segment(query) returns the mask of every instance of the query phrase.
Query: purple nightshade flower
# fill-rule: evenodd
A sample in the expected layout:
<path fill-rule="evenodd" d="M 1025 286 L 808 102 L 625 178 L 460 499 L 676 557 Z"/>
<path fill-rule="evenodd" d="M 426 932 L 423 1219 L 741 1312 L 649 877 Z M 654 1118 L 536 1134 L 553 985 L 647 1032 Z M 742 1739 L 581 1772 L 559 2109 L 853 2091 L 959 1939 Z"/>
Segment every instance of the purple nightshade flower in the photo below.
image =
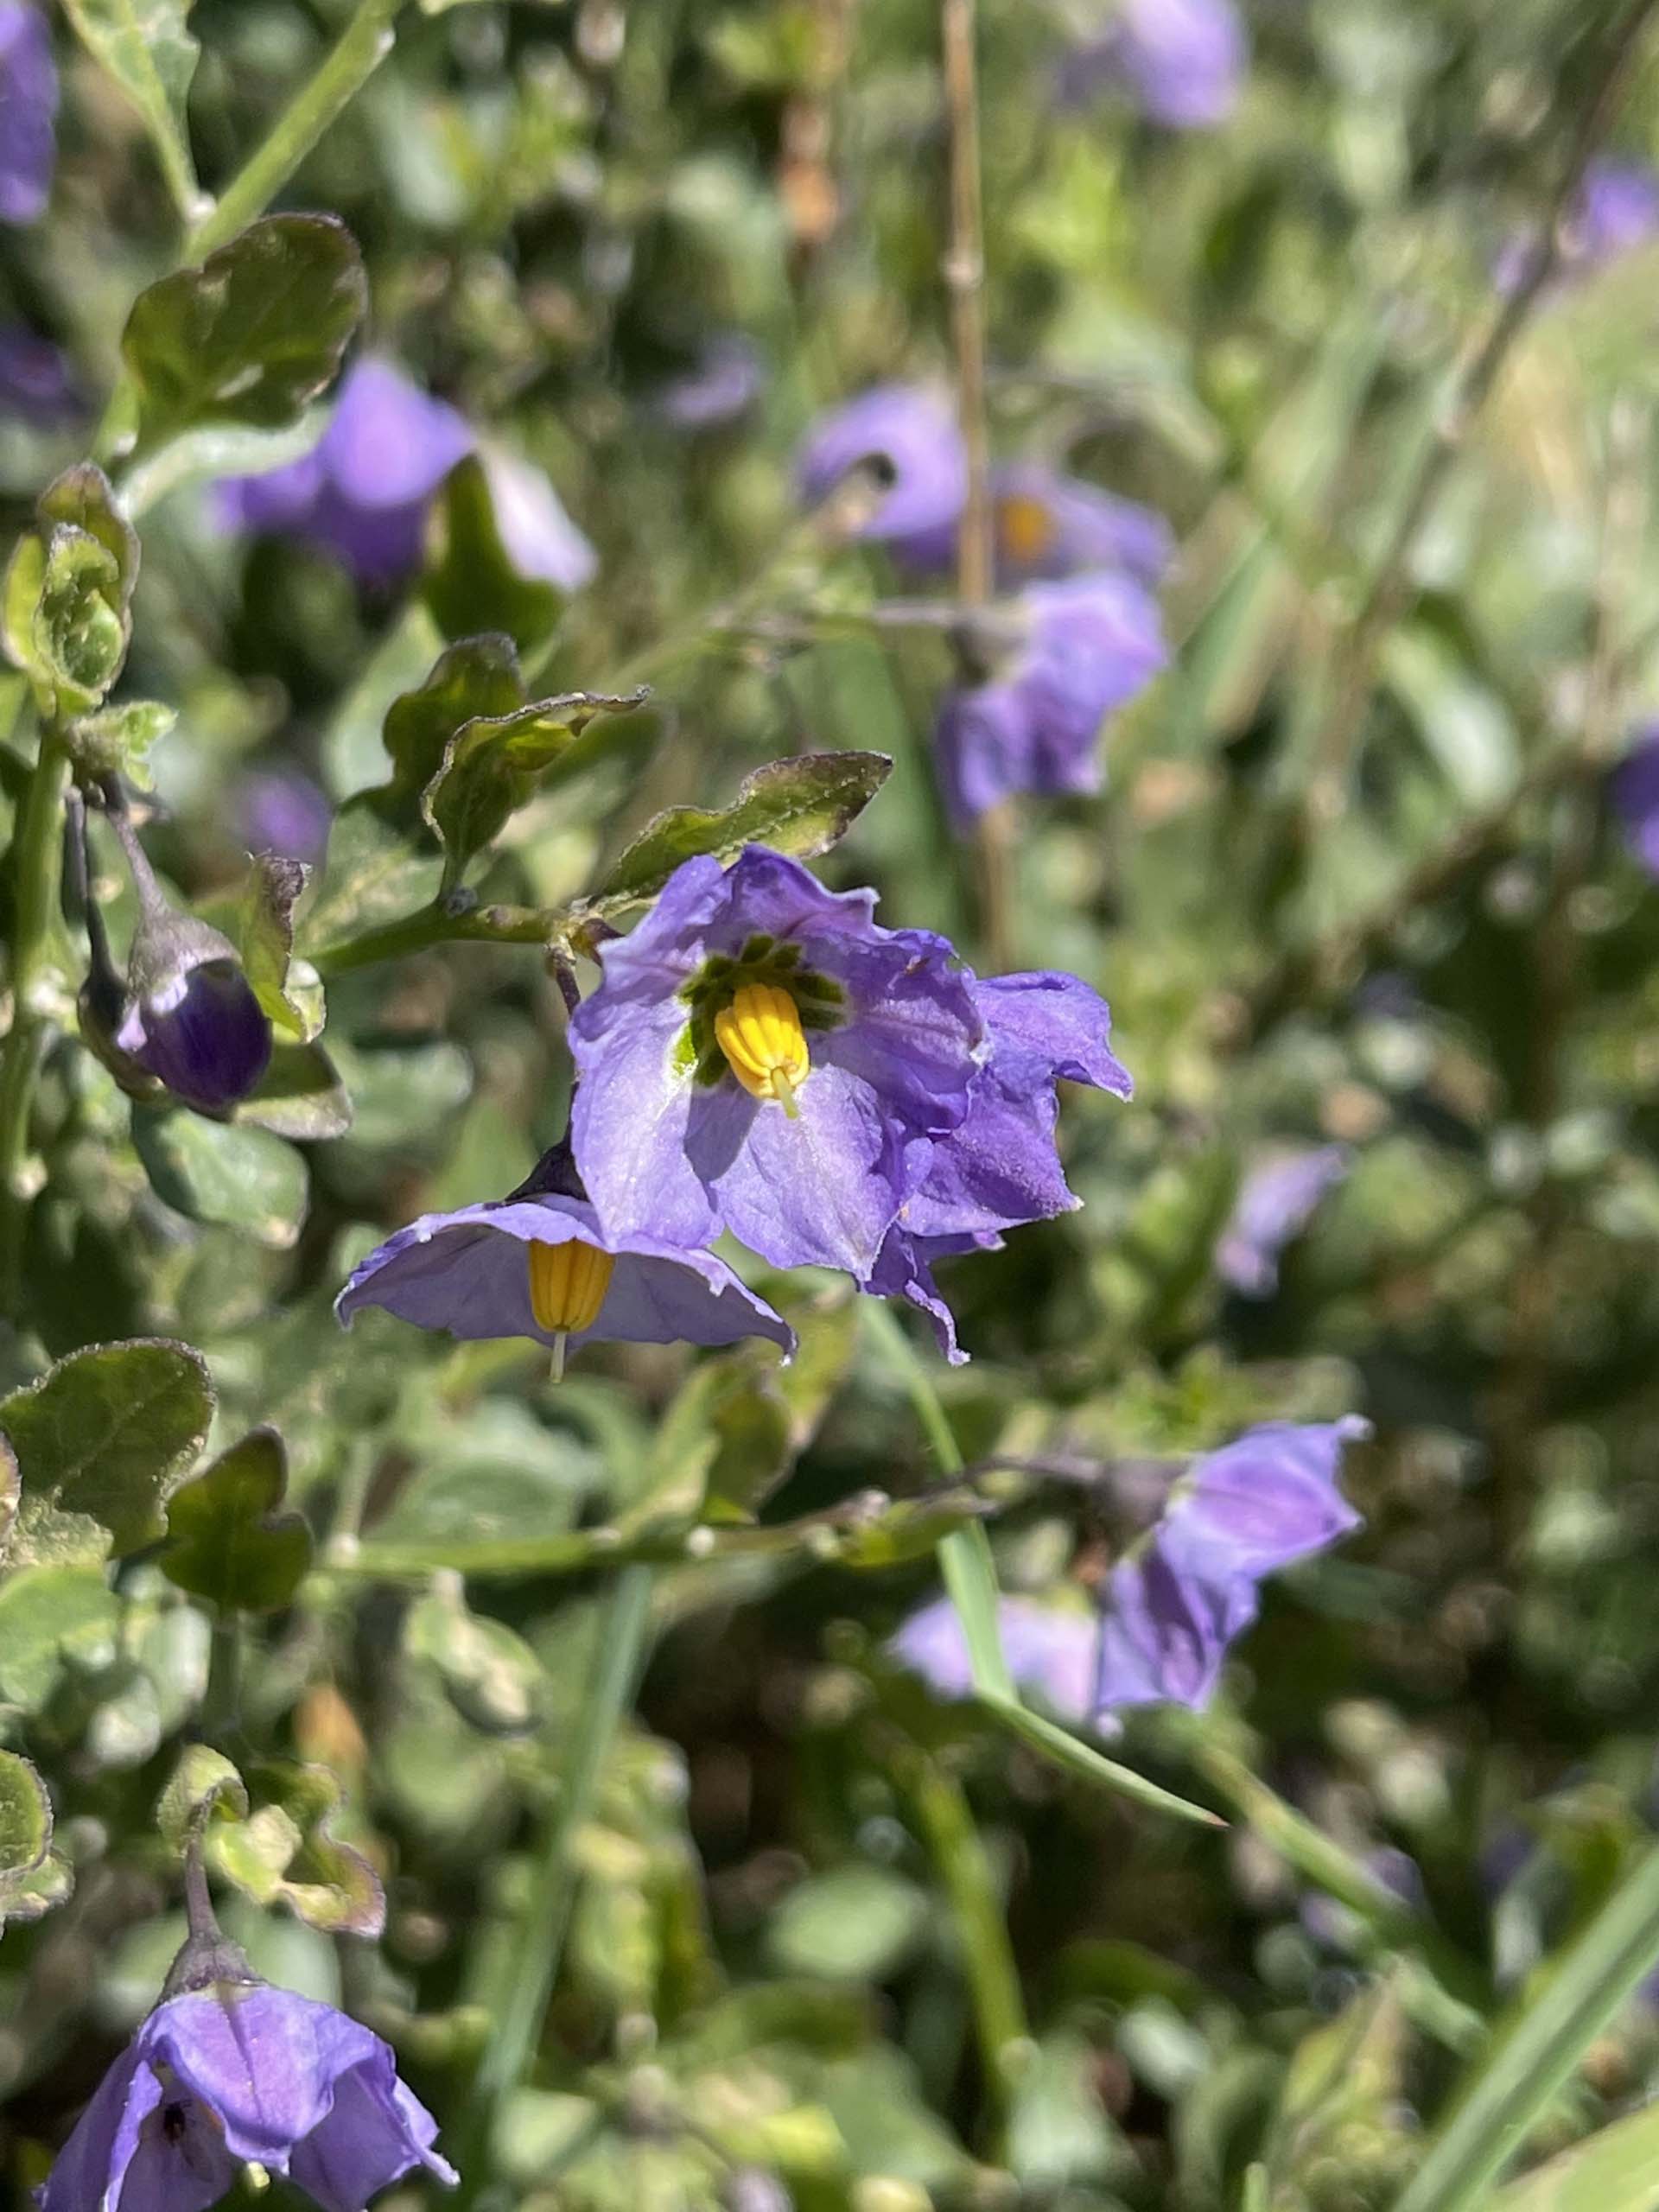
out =
<path fill-rule="evenodd" d="M 344 1325 L 365 1306 L 378 1306 L 425 1329 L 444 1330 L 462 1339 L 529 1337 L 553 1350 L 556 1359 L 595 1340 L 728 1345 L 750 1336 L 764 1337 L 792 1355 L 796 1338 L 787 1325 L 710 1251 L 684 1248 L 646 1231 L 608 1237 L 592 1205 L 562 1190 L 541 1190 L 423 1217 L 394 1234 L 359 1264 L 335 1304 Z"/>
<path fill-rule="evenodd" d="M 445 476 L 474 446 L 472 430 L 455 409 L 420 391 L 387 362 L 366 356 L 355 363 L 340 385 L 335 412 L 318 446 L 299 459 L 261 475 L 223 480 L 215 488 L 219 518 L 229 527 L 298 537 L 334 552 L 365 583 L 383 585 L 398 581 L 420 568 L 428 505 Z"/>
<path fill-rule="evenodd" d="M 1125 90 L 1151 120 L 1173 129 L 1205 128 L 1224 122 L 1236 105 L 1249 60 L 1244 28 L 1230 0 L 1123 0 L 1109 35 L 1072 49 L 1060 66 L 1060 94 L 1068 104 L 1084 104 L 1104 85 Z"/>
<path fill-rule="evenodd" d="M 22 327 L 0 327 L 0 419 L 19 420 L 44 429 L 64 427 L 82 418 L 86 405 L 66 355 L 55 345 Z"/>
<path fill-rule="evenodd" d="M 166 1999 L 153 2011 L 99 2085 L 35 2198 L 41 2212 L 205 2212 L 230 2191 L 247 2164 L 286 2177 L 326 2212 L 363 2212 L 372 2196 L 416 2167 L 451 2186 L 458 2177 L 435 2148 L 435 2120 L 397 2076 L 393 2052 L 377 2035 L 330 2006 L 259 1982 L 226 1980 Z"/>
<path fill-rule="evenodd" d="M 599 563 L 594 546 L 571 519 L 545 474 L 528 462 L 493 448 L 484 448 L 482 454 L 498 532 L 510 561 L 522 576 L 550 583 L 565 593 L 576 592 L 592 580 Z"/>
<path fill-rule="evenodd" d="M 879 468 L 887 488 L 851 534 L 869 540 L 899 541 L 954 529 L 966 498 L 968 480 L 966 455 L 954 408 L 945 395 L 923 387 L 894 385 L 875 387 L 821 417 L 810 429 L 797 461 L 797 478 L 801 498 L 810 507 L 823 501 L 849 472 L 863 463 Z"/>
<path fill-rule="evenodd" d="M 1224 1281 L 1243 1296 L 1254 1299 L 1269 1298 L 1278 1285 L 1281 1255 L 1304 1229 L 1325 1195 L 1345 1179 L 1351 1168 L 1352 1154 L 1347 1146 L 1334 1144 L 1299 1151 L 1257 1166 L 1246 1176 L 1216 1252 L 1216 1270 Z"/>
<path fill-rule="evenodd" d="M 1098 1620 L 1088 1611 L 1021 1597 L 1004 1597 L 997 1607 L 1002 1644 L 1013 1678 L 1022 1688 L 1039 1694 L 1056 1713 L 1076 1719 L 1087 1716 L 1092 1705 L 1098 1635 Z M 971 1695 L 974 1687 L 966 1639 L 958 1614 L 949 1596 L 941 1596 L 912 1615 L 888 1642 L 888 1652 L 925 1679 L 939 1697 L 954 1700 Z"/>
<path fill-rule="evenodd" d="M 1260 1583 L 1268 1575 L 1341 1539 L 1361 1522 L 1337 1485 L 1345 1442 L 1369 1434 L 1369 1424 L 1352 1417 L 1328 1425 L 1265 1424 L 1200 1460 L 1178 1486 L 1148 1538 L 1115 1566 L 1104 1590 L 1095 1712 L 1162 1701 L 1202 1709 L 1214 1691 L 1229 1648 L 1257 1616 Z"/>
<path fill-rule="evenodd" d="M 936 736 L 938 766 L 948 808 L 959 826 L 969 824 L 988 809 L 1018 792 L 1090 794 L 1101 788 L 1102 772 L 1096 742 L 1103 719 L 1138 694 L 1168 662 L 1157 605 L 1142 586 L 1124 574 L 1099 573 L 1032 587 L 1021 595 L 1024 637 L 987 680 L 950 692 L 942 706 Z"/>
<path fill-rule="evenodd" d="M 1613 805 L 1630 850 L 1649 873 L 1659 877 L 1659 722 L 1644 726 L 1633 746 L 1612 772 L 1610 787 Z"/>
<path fill-rule="evenodd" d="M 313 865 L 322 859 L 332 826 L 332 809 L 326 793 L 298 769 L 283 769 L 250 772 L 240 778 L 235 788 L 234 808 L 239 833 L 250 854 L 275 854 Z"/>
<path fill-rule="evenodd" d="M 1096 570 L 1120 571 L 1151 589 L 1163 581 L 1174 557 L 1174 538 L 1167 522 L 1154 511 L 1036 461 L 1009 463 L 993 471 L 990 482 L 995 573 L 999 586 L 1005 588 Z M 893 543 L 894 556 L 920 573 L 941 573 L 950 569 L 957 557 L 959 516 L 929 531 L 912 533 Z"/>
<path fill-rule="evenodd" d="M 830 893 L 799 863 L 762 847 L 749 846 L 728 871 L 708 855 L 683 862 L 632 935 L 604 947 L 604 982 L 572 1017 L 569 1035 L 580 1078 L 571 1117 L 576 1164 L 601 1222 L 614 1238 L 645 1232 L 686 1247 L 705 1243 L 724 1227 L 777 1267 L 822 1263 L 868 1280 L 886 1236 L 926 1171 L 932 1143 L 962 1123 L 985 1043 L 983 1020 L 948 942 L 928 932 L 877 926 L 873 891 Z"/>
<path fill-rule="evenodd" d="M 32 224 L 44 213 L 49 197 L 55 163 L 54 125 L 59 100 L 59 86 L 47 16 L 29 0 L 0 0 L 0 222 L 20 226 Z"/>
<path fill-rule="evenodd" d="M 760 356 L 750 340 L 736 333 L 722 333 L 710 339 L 689 368 L 665 382 L 656 394 L 655 409 L 663 420 L 683 430 L 697 431 L 724 427 L 745 413 L 760 396 L 766 377 Z"/>
<path fill-rule="evenodd" d="M 967 1115 L 955 1130 L 935 1142 L 914 1194 L 905 1201 L 864 1287 L 881 1295 L 902 1296 L 929 1315 L 947 1358 L 960 1363 L 952 1318 L 932 1279 L 931 1264 L 941 1257 L 1000 1247 L 1005 1230 L 1073 1210 L 1081 1204 L 1066 1183 L 1055 1144 L 1060 1079 L 1086 1084 L 1127 1100 L 1132 1095 L 1132 1078 L 1109 1048 L 1110 1015 L 1105 1000 L 1079 979 L 1062 973 L 1039 971 L 970 981 L 975 1006 L 983 1022 L 990 1051 L 973 1078 Z"/>
<path fill-rule="evenodd" d="M 1576 198 L 1562 224 L 1554 276 L 1557 282 L 1594 275 L 1627 253 L 1649 244 L 1659 232 L 1659 173 L 1647 164 L 1604 156 L 1590 163 Z M 1538 249 L 1535 238 L 1511 237 L 1499 251 L 1493 267 L 1493 280 L 1500 292 L 1513 292 L 1527 279 Z"/>

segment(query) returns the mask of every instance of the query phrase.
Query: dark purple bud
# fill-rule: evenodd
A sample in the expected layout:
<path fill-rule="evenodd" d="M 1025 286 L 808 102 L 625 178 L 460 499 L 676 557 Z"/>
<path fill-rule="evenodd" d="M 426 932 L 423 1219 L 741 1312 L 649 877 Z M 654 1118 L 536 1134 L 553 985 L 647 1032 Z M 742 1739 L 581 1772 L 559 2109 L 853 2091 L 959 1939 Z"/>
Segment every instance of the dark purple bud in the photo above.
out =
<path fill-rule="evenodd" d="M 252 1092 L 264 1074 L 271 1052 L 270 1024 L 228 944 L 221 957 L 197 959 L 149 998 L 135 1001 L 116 1039 L 180 1099 L 204 1112 L 221 1112 Z"/>

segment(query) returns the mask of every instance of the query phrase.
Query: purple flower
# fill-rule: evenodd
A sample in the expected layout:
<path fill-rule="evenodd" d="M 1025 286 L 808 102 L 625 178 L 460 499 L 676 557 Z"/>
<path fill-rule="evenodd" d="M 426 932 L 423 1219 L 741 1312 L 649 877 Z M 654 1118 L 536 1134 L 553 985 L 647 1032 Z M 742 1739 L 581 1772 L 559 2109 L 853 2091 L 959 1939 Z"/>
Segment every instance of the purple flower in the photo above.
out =
<path fill-rule="evenodd" d="M 958 824 L 969 824 L 987 810 L 1018 792 L 1088 794 L 1099 790 L 1103 778 L 1096 743 L 1103 717 L 1138 694 L 1168 662 L 1156 603 L 1140 584 L 1126 575 L 1101 573 L 1030 588 L 1020 598 L 1025 634 L 1005 663 L 986 680 L 946 696 L 936 734 L 940 775 L 948 807 Z"/>
<path fill-rule="evenodd" d="M 0 419 L 18 419 L 41 429 L 55 429 L 77 421 L 84 412 L 84 402 L 66 356 L 55 345 L 22 327 L 0 327 Z"/>
<path fill-rule="evenodd" d="M 736 333 L 722 333 L 711 339 L 689 368 L 664 384 L 656 396 L 656 412 L 677 429 L 694 431 L 722 427 L 746 412 L 759 396 L 765 378 L 761 359 L 751 341 Z"/>
<path fill-rule="evenodd" d="M 505 550 L 519 575 L 550 583 L 567 594 L 580 589 L 593 578 L 599 563 L 594 547 L 569 516 L 548 478 L 540 469 L 514 456 L 487 447 L 482 454 L 497 529 Z"/>
<path fill-rule="evenodd" d="M 1145 1703 L 1172 1702 L 1201 1709 L 1214 1691 L 1228 1648 L 1257 1616 L 1260 1583 L 1269 1573 L 1331 1545 L 1359 1525 L 1360 1516 L 1341 1495 L 1337 1481 L 1344 1443 L 1369 1433 L 1368 1424 L 1351 1417 L 1330 1425 L 1266 1424 L 1199 1461 L 1179 1486 L 1147 1540 L 1116 1565 L 1106 1584 L 1095 1702 L 1096 1713 Z"/>
<path fill-rule="evenodd" d="M 559 1357 L 595 1340 L 726 1345 L 750 1336 L 763 1336 L 792 1354 L 794 1332 L 712 1252 L 682 1247 L 650 1233 L 607 1236 L 593 1206 L 582 1198 L 544 1189 L 423 1217 L 394 1234 L 359 1264 L 336 1301 L 336 1313 L 346 1326 L 364 1306 L 378 1306 L 414 1324 L 466 1339 L 524 1336 L 549 1346 Z"/>
<path fill-rule="evenodd" d="M 824 500 L 849 472 L 861 465 L 874 465 L 887 487 L 852 534 L 872 540 L 899 541 L 945 530 L 952 532 L 967 493 L 967 459 L 955 412 L 945 396 L 919 386 L 877 386 L 820 418 L 809 433 L 798 461 L 797 474 L 801 499 L 812 507 Z"/>
<path fill-rule="evenodd" d="M 1174 556 L 1173 537 L 1166 522 L 1152 510 L 1036 461 L 1010 463 L 992 472 L 991 485 L 995 569 L 998 585 L 1007 588 L 1095 570 L 1119 570 L 1151 588 L 1162 582 Z M 928 531 L 915 532 L 894 543 L 893 552 L 906 566 L 923 573 L 947 571 L 956 560 L 959 517 Z"/>
<path fill-rule="evenodd" d="M 1224 1282 L 1246 1297 L 1263 1300 L 1278 1287 L 1280 1255 L 1304 1228 L 1326 1193 L 1346 1178 L 1353 1158 L 1347 1146 L 1334 1144 L 1296 1152 L 1254 1168 L 1244 1180 L 1216 1251 L 1216 1270 Z"/>
<path fill-rule="evenodd" d="M 1659 722 L 1643 726 L 1635 744 L 1613 772 L 1610 783 L 1612 802 L 1631 851 L 1650 874 L 1659 876 Z"/>
<path fill-rule="evenodd" d="M 161 905 L 152 880 L 140 885 L 141 912 L 129 957 L 126 1007 L 113 1041 L 118 1048 L 182 1101 L 205 1113 L 221 1113 L 254 1090 L 266 1071 L 271 1051 L 271 1027 L 229 941 L 211 926 Z"/>
<path fill-rule="evenodd" d="M 1092 1703 L 1099 1624 L 1089 1612 L 1019 1596 L 1001 1599 L 997 1612 L 1004 1653 L 1014 1680 L 1022 1688 L 1039 1694 L 1056 1713 L 1077 1719 L 1088 1715 Z M 952 1700 L 973 1694 L 974 1686 L 965 1635 L 952 1600 L 943 1595 L 912 1615 L 892 1637 L 887 1647 L 892 1655 L 924 1678 L 938 1695 Z"/>
<path fill-rule="evenodd" d="M 1244 29 L 1230 0 L 1123 0 L 1109 35 L 1074 49 L 1061 65 L 1060 97 L 1071 104 L 1087 101 L 1103 83 L 1123 87 L 1152 120 L 1174 129 L 1204 128 L 1223 122 L 1236 105 L 1249 58 Z"/>
<path fill-rule="evenodd" d="M 43 2212 L 205 2212 L 232 2190 L 246 2164 L 286 2177 L 327 2212 L 361 2212 L 373 2195 L 412 2169 L 421 2168 L 451 2186 L 458 2177 L 433 2147 L 437 2130 L 432 2116 L 397 2077 L 393 2051 L 378 2037 L 332 2007 L 261 1983 L 222 1981 L 166 1999 L 155 2009 L 105 2075 L 35 2198 Z"/>
<path fill-rule="evenodd" d="M 604 948 L 604 982 L 571 1019 L 569 1035 L 580 1078 L 571 1117 L 576 1165 L 609 1236 L 646 1233 L 686 1247 L 704 1244 L 726 1228 L 776 1266 L 826 1264 L 868 1279 L 887 1231 L 926 1169 L 931 1143 L 962 1122 L 984 1041 L 982 1020 L 948 942 L 930 933 L 877 926 L 873 891 L 830 893 L 799 863 L 762 847 L 748 846 L 728 871 L 708 855 L 685 861 L 633 934 Z"/>
<path fill-rule="evenodd" d="M 1079 979 L 1054 971 L 970 980 L 972 995 L 990 1047 L 972 1081 L 967 1114 L 957 1128 L 934 1143 L 914 1193 L 903 1205 L 865 1287 L 879 1294 L 904 1297 L 929 1315 L 948 1359 L 960 1363 L 952 1318 L 931 1277 L 931 1264 L 942 1257 L 1001 1246 L 1003 1230 L 1076 1208 L 1081 1203 L 1067 1185 L 1055 1145 L 1059 1080 L 1084 1083 L 1126 1099 L 1132 1094 L 1132 1079 L 1109 1048 L 1110 1014 L 1105 1001 Z"/>
<path fill-rule="evenodd" d="M 1590 276 L 1651 241 L 1659 232 L 1659 174 L 1647 164 L 1603 157 L 1592 162 L 1562 226 L 1556 269 L 1557 278 Z M 1512 238 L 1499 252 L 1492 273 L 1498 290 L 1507 293 L 1517 289 L 1531 270 L 1538 248 L 1535 238 Z"/>
<path fill-rule="evenodd" d="M 275 854 L 308 863 L 321 861 L 326 849 L 332 823 L 332 810 L 327 797 L 313 780 L 296 769 L 249 772 L 236 785 L 234 805 L 240 836 L 251 854 Z"/>
<path fill-rule="evenodd" d="M 216 487 L 219 512 L 227 526 L 297 537 L 331 550 L 364 582 L 392 583 L 420 567 L 427 505 L 444 477 L 474 447 L 473 433 L 454 409 L 421 392 L 385 361 L 367 356 L 356 362 L 341 383 L 334 417 L 316 448 L 298 460 L 262 475 L 224 480 Z"/>
<path fill-rule="evenodd" d="M 22 226 L 35 222 L 48 205 L 55 164 L 54 123 L 59 102 L 59 85 L 47 18 L 29 0 L 0 0 L 0 222 Z"/>

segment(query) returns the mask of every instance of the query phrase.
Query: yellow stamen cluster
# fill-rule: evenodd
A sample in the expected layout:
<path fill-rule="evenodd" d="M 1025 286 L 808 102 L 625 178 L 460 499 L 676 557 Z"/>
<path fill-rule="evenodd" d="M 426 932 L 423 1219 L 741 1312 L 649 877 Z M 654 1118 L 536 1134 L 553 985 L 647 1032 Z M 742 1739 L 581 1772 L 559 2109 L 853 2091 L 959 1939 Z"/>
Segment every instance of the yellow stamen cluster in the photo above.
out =
<path fill-rule="evenodd" d="M 742 1086 L 758 1099 L 778 1101 L 792 1119 L 797 1112 L 793 1096 L 810 1072 L 809 1051 L 798 1006 L 787 990 L 773 984 L 753 983 L 740 987 L 729 1004 L 715 1016 L 715 1035 L 727 1062 Z"/>
<path fill-rule="evenodd" d="M 1005 558 L 1013 565 L 1028 566 L 1040 560 L 1052 548 L 1055 535 L 1054 520 L 1046 503 L 1032 496 L 1015 494 L 997 502 L 995 519 L 999 543 Z"/>
<path fill-rule="evenodd" d="M 526 1245 L 531 1304 L 537 1326 L 550 1335 L 578 1334 L 594 1325 L 608 1289 L 615 1264 L 613 1255 L 574 1237 L 561 1243 L 537 1242 Z"/>

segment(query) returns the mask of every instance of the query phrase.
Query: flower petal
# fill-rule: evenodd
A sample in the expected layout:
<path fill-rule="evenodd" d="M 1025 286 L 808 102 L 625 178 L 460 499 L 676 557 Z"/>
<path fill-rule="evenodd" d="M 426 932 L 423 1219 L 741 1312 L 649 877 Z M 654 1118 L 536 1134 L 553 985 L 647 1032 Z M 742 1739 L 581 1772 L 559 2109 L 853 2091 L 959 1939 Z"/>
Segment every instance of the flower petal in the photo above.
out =
<path fill-rule="evenodd" d="M 327 2212 L 359 2212 L 378 2191 L 415 2167 L 423 2167 L 446 2185 L 454 2186 L 460 2177 L 433 2148 L 438 2128 L 430 2113 L 397 2077 L 392 2053 L 381 2044 L 375 2054 L 338 2079 L 331 2107 L 310 2134 L 295 2146 L 289 2169 L 289 2178 Z"/>

